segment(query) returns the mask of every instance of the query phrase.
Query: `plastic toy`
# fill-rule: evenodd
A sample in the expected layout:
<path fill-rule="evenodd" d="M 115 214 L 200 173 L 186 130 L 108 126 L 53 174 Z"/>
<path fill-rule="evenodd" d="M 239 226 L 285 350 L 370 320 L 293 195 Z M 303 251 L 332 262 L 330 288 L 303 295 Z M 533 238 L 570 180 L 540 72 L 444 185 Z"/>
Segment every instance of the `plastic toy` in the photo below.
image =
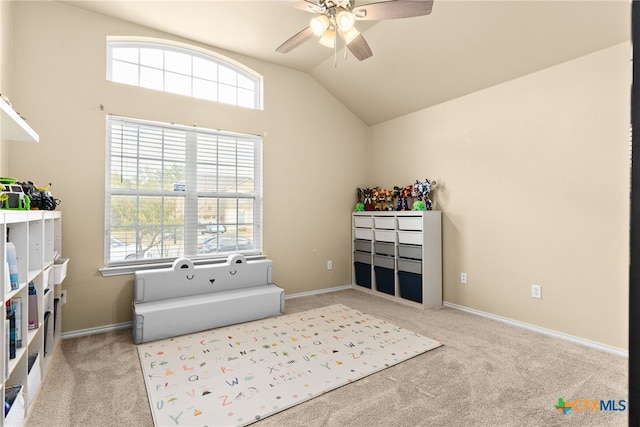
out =
<path fill-rule="evenodd" d="M 365 189 L 364 190 L 364 210 L 367 211 L 371 211 L 375 210 L 375 207 L 373 201 L 373 190 L 369 188 Z"/>
<path fill-rule="evenodd" d="M 418 199 L 413 206 L 413 210 L 432 210 L 432 202 L 429 197 L 429 193 L 436 184 L 435 180 L 431 181 L 428 179 L 426 177 L 424 183 L 417 180 L 413 187 L 414 189 L 412 196 Z"/>
<path fill-rule="evenodd" d="M 357 202 L 355 207 L 355 211 L 358 212 L 364 211 L 365 206 L 362 200 L 363 198 L 363 190 L 359 188 L 357 188 Z"/>
<path fill-rule="evenodd" d="M 381 189 L 376 189 L 375 195 L 376 205 L 376 211 L 393 211 L 393 190 Z"/>
<path fill-rule="evenodd" d="M 22 187 L 15 178 L 7 177 L 2 177 L 0 180 L 0 192 L 4 196 L 0 206 L 2 209 L 17 210 L 30 210 L 30 199 L 24 192 Z"/>
<path fill-rule="evenodd" d="M 409 204 L 408 199 L 412 196 L 413 186 L 409 185 L 402 188 L 394 186 L 394 196 L 398 198 L 396 209 L 398 211 L 405 211 L 409 210 Z"/>

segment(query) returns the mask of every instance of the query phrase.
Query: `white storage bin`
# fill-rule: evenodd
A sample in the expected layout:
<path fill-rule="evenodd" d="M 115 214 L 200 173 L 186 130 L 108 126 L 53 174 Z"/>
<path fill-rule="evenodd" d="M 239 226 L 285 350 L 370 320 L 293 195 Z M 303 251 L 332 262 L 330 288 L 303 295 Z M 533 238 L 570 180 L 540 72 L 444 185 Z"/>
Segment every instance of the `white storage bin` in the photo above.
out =
<path fill-rule="evenodd" d="M 62 283 L 66 277 L 67 271 L 67 267 L 69 260 L 68 258 L 60 258 L 54 262 L 53 269 L 54 277 L 53 281 L 54 285 L 58 285 Z"/>
<path fill-rule="evenodd" d="M 402 231 L 398 231 L 398 239 L 399 243 L 407 244 L 411 244 L 418 245 L 422 243 L 422 233 L 420 232 Z"/>
<path fill-rule="evenodd" d="M 5 398 L 11 402 L 12 401 L 10 409 L 4 420 L 4 426 L 9 427 L 22 427 L 25 422 L 25 411 L 24 386 L 9 386 L 5 392 Z"/>
<path fill-rule="evenodd" d="M 373 218 L 368 216 L 364 217 L 354 216 L 354 226 L 358 228 L 372 228 L 373 224 Z"/>
<path fill-rule="evenodd" d="M 42 275 L 43 285 L 43 289 L 48 289 L 50 285 L 52 282 L 51 275 L 53 268 L 54 267 L 49 267 L 44 270 Z"/>
<path fill-rule="evenodd" d="M 357 239 L 369 240 L 373 240 L 373 230 L 371 229 L 359 229 L 357 227 L 354 231 L 354 237 Z"/>
<path fill-rule="evenodd" d="M 375 240 L 378 241 L 391 242 L 395 242 L 396 240 L 396 233 L 395 231 L 385 230 L 380 230 L 376 229 L 375 232 Z"/>
<path fill-rule="evenodd" d="M 423 216 L 416 217 L 402 217 L 398 216 L 398 228 L 401 230 L 408 230 L 423 231 Z"/>
<path fill-rule="evenodd" d="M 392 230 L 395 229 L 395 218 L 393 217 L 376 217 L 375 216 L 374 221 L 375 228 L 382 229 L 388 229 Z"/>
<path fill-rule="evenodd" d="M 29 407 L 33 404 L 42 380 L 42 374 L 40 364 L 40 357 L 38 353 L 33 353 L 28 355 L 28 363 L 29 367 L 27 387 L 28 389 L 28 403 Z"/>

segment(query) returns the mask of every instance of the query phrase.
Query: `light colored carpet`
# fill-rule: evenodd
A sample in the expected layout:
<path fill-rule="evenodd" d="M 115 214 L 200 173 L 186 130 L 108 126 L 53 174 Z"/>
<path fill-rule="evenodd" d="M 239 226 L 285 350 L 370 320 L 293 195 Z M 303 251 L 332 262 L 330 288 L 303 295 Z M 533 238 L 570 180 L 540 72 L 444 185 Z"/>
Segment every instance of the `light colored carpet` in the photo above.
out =
<path fill-rule="evenodd" d="M 441 347 L 266 418 L 252 425 L 260 427 L 307 426 L 620 426 L 627 425 L 627 412 L 589 412 L 564 414 L 553 407 L 561 396 L 565 401 L 581 399 L 628 399 L 628 359 L 445 307 L 424 311 L 354 290 L 286 300 L 286 313 L 292 313 L 340 303 L 445 343 Z M 27 427 L 76 426 L 91 427 L 120 426 L 152 427 L 153 423 L 136 348 L 132 341 L 130 329 L 62 341 L 27 423 Z"/>
<path fill-rule="evenodd" d="M 441 346 L 438 342 L 339 303 L 302 312 L 283 315 L 142 344 L 137 346 L 155 425 L 204 426 L 244 426 L 303 402 Z"/>

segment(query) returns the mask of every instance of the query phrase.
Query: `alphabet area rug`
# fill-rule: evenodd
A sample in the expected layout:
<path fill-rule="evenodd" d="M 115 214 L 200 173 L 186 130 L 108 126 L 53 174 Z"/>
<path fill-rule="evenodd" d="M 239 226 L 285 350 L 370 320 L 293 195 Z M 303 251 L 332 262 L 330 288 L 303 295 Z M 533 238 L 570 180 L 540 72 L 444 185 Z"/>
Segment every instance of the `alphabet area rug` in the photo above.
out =
<path fill-rule="evenodd" d="M 441 346 L 441 343 L 340 304 L 332 306 L 245 323 L 139 345 L 138 351 L 155 426 L 241 426 L 246 425 L 423 353 Z"/>

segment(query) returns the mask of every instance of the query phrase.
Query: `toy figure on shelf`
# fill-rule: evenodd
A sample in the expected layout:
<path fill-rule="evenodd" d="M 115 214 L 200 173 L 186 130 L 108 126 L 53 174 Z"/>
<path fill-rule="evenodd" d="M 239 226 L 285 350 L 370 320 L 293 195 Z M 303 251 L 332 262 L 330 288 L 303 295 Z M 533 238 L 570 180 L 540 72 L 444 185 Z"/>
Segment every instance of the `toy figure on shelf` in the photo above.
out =
<path fill-rule="evenodd" d="M 384 189 L 377 189 L 376 202 L 376 210 L 381 211 L 393 211 L 393 191 Z"/>
<path fill-rule="evenodd" d="M 383 210 L 388 211 L 392 211 L 393 209 L 393 190 L 385 190 L 384 197 L 384 199 Z"/>
<path fill-rule="evenodd" d="M 359 188 L 357 188 L 357 202 L 355 207 L 355 211 L 358 212 L 364 211 L 365 206 L 363 202 L 362 203 L 363 195 L 363 190 Z"/>
<path fill-rule="evenodd" d="M 375 210 L 375 208 L 373 200 L 373 190 L 369 188 L 365 189 L 364 190 L 364 210 L 367 211 L 371 211 Z"/>
<path fill-rule="evenodd" d="M 429 197 L 429 193 L 436 184 L 436 180 L 430 181 L 429 179 L 425 179 L 425 182 L 416 181 L 414 185 L 414 191 L 412 196 L 419 198 L 413 205 L 413 210 L 432 210 L 433 204 Z"/>
<path fill-rule="evenodd" d="M 394 195 L 398 198 L 396 210 L 399 211 L 405 211 L 409 210 L 409 203 L 408 199 L 412 196 L 413 186 L 409 185 L 402 188 L 394 186 Z"/>
<path fill-rule="evenodd" d="M 376 187 L 372 189 L 372 199 L 374 207 L 375 212 L 376 211 L 380 210 L 381 196 L 381 190 L 377 187 Z"/>
<path fill-rule="evenodd" d="M 392 211 L 394 210 L 393 203 L 393 190 L 388 189 L 386 190 L 385 203 L 385 210 L 388 211 Z"/>

